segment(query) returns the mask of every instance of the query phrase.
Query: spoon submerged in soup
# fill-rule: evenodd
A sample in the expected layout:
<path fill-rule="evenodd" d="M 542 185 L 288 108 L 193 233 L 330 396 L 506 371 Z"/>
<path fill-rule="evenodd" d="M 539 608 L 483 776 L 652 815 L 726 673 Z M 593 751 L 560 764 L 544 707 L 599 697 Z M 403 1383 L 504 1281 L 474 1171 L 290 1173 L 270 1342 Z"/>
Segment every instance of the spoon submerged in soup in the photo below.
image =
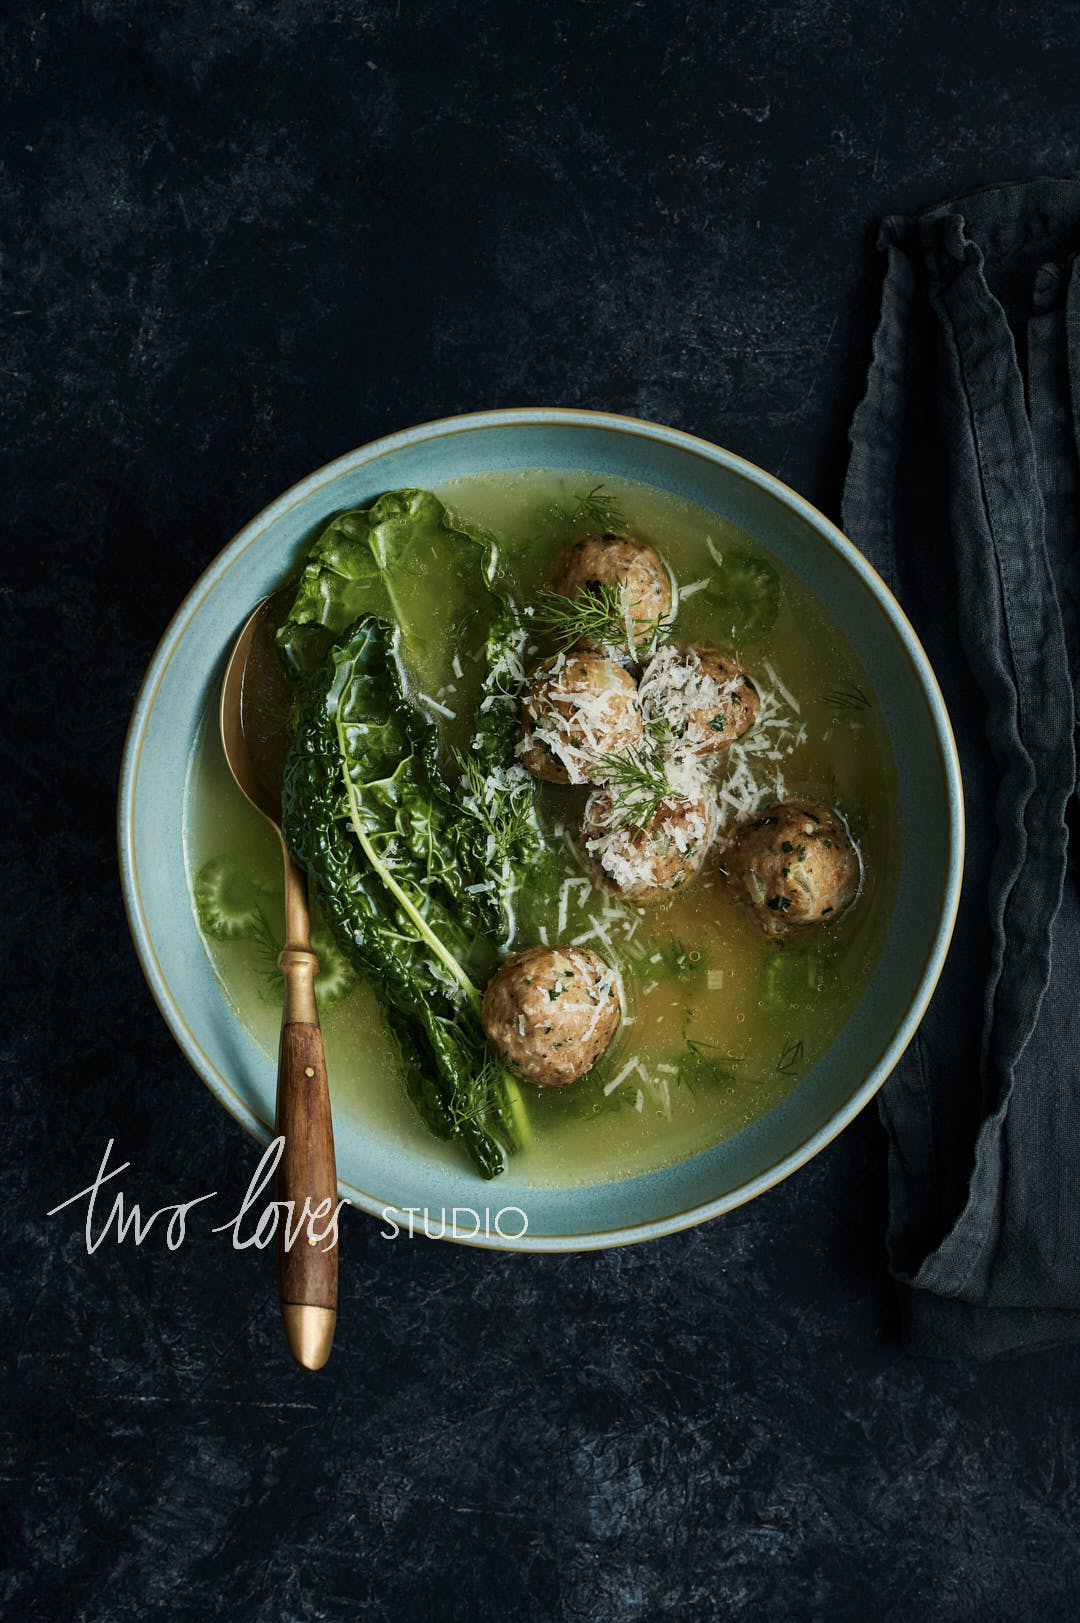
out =
<path fill-rule="evenodd" d="M 283 1205 L 276 1236 L 279 1290 L 286 1336 L 295 1360 L 306 1369 L 319 1369 L 329 1358 L 336 1322 L 338 1255 L 336 1242 L 328 1250 L 315 1242 L 310 1219 L 299 1232 L 286 1215 L 305 1211 L 320 1217 L 333 1213 L 338 1198 L 330 1096 L 314 984 L 320 963 L 311 948 L 307 877 L 292 857 L 281 833 L 281 782 L 288 741 L 287 717 L 292 695 L 275 646 L 275 631 L 287 612 L 293 593 L 287 589 L 263 600 L 245 622 L 232 649 L 223 680 L 220 707 L 220 730 L 225 757 L 235 782 L 250 803 L 273 825 L 280 839 L 284 867 L 285 943 L 277 960 L 284 979 L 284 1005 L 278 1063 L 275 1132 L 284 1142 L 276 1174 L 275 1199 Z"/>

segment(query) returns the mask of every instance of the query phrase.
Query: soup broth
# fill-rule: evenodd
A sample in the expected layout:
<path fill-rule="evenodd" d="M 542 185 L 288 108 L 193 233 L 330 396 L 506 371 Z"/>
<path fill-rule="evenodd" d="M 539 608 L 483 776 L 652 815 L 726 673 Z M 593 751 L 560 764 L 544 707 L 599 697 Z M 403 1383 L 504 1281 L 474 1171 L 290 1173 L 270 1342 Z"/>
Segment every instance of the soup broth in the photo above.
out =
<path fill-rule="evenodd" d="M 710 645 L 739 659 L 764 698 L 760 725 L 746 737 L 721 816 L 732 827 L 751 785 L 765 803 L 798 794 L 839 810 L 861 852 L 863 875 L 858 898 L 839 919 L 778 944 L 734 904 L 724 883 L 722 835 L 700 875 L 659 903 L 637 905 L 595 880 L 575 838 L 587 790 L 544 783 L 539 794 L 545 853 L 508 904 L 513 915 L 509 951 L 541 943 L 586 945 L 619 971 L 624 1020 L 594 1070 L 564 1089 L 521 1083 L 533 1140 L 512 1159 L 514 1176 L 534 1185 L 586 1184 L 657 1169 L 710 1147 L 754 1121 L 791 1090 L 828 1049 L 861 997 L 882 945 L 895 882 L 895 776 L 886 729 L 867 676 L 845 637 L 807 588 L 746 532 L 706 510 L 636 482 L 605 479 L 602 486 L 638 539 L 651 543 L 668 563 L 681 591 L 674 639 Z M 283 904 L 277 837 L 235 789 L 222 756 L 214 715 L 208 714 L 196 740 L 189 776 L 186 835 L 189 881 L 212 858 L 228 856 L 241 866 L 265 898 L 266 940 L 204 940 L 218 981 L 237 1017 L 271 1058 L 276 1052 L 283 989 L 274 962 Z M 566 513 L 601 481 L 596 474 L 532 470 L 452 482 L 432 489 L 465 527 L 489 531 L 498 544 L 499 585 L 522 604 L 531 602 L 568 538 Z M 334 1112 L 459 1162 L 461 1149 L 432 1140 L 406 1097 L 396 1046 L 372 989 L 362 983 L 322 1015 Z M 725 553 L 768 561 L 779 580 L 778 614 L 765 634 L 739 645 L 712 588 Z M 472 698 L 447 691 L 442 699 L 447 739 L 466 733 Z"/>

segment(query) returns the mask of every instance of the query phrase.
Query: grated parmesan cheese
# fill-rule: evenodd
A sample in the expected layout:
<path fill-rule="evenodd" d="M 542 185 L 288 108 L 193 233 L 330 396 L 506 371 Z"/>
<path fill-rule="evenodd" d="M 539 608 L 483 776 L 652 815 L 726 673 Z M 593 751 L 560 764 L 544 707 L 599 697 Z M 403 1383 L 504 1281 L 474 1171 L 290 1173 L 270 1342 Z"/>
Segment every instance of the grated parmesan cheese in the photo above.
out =
<path fill-rule="evenodd" d="M 609 1095 L 640 1065 L 636 1059 L 631 1059 L 611 1081 L 604 1085 L 603 1092 L 605 1096 Z"/>
<path fill-rule="evenodd" d="M 456 712 L 441 703 L 436 699 L 419 691 L 417 695 L 419 700 L 437 713 L 451 720 L 457 719 Z"/>
<path fill-rule="evenodd" d="M 526 711 L 533 725 L 517 744 L 517 755 L 527 755 L 540 742 L 562 764 L 571 784 L 594 780 L 597 756 L 624 748 L 640 737 L 640 714 L 632 683 L 621 670 L 592 656 L 570 655 L 563 652 L 532 674 L 526 698 Z M 591 685 L 589 678 L 607 685 Z"/>
<path fill-rule="evenodd" d="M 581 906 L 585 905 L 589 894 L 592 889 L 592 882 L 587 878 L 569 878 L 561 885 L 558 916 L 558 932 L 561 937 L 565 933 L 567 926 L 570 893 L 575 887 L 582 890 Z M 582 944 L 577 942 L 572 944 Z"/>
<path fill-rule="evenodd" d="M 798 715 L 802 708 L 789 690 L 782 682 L 771 664 L 767 661 L 763 661 L 762 666 L 773 685 L 791 709 Z"/>

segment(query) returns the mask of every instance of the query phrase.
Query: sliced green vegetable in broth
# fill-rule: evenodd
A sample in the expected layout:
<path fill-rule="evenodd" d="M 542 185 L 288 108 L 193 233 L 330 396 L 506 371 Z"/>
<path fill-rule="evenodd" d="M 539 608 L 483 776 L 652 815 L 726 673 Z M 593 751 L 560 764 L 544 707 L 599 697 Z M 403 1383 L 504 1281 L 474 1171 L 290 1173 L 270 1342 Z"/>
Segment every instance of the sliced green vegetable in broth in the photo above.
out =
<path fill-rule="evenodd" d="M 763 960 L 758 980 L 757 1001 L 760 1008 L 776 1012 L 797 1008 L 811 1009 L 819 1001 L 834 995 L 837 990 L 837 978 L 835 970 L 814 953 L 792 946 L 782 946 L 769 952 Z"/>
<path fill-rule="evenodd" d="M 205 935 L 215 940 L 230 940 L 258 936 L 266 923 L 263 907 L 265 892 L 234 859 L 227 855 L 211 859 L 203 865 L 193 882 L 193 895 L 200 927 Z"/>
<path fill-rule="evenodd" d="M 270 919 L 282 915 L 283 899 L 280 890 L 258 883 L 243 865 L 231 856 L 223 855 L 207 860 L 193 882 L 193 892 L 199 925 L 204 935 L 213 940 L 251 943 L 254 965 L 269 987 L 267 996 L 280 999 L 280 971 L 277 961 L 283 942 Z M 314 985 L 320 1009 L 326 1010 L 349 996 L 358 984 L 359 977 L 317 916 L 312 920 L 311 944 L 320 962 Z"/>
<path fill-rule="evenodd" d="M 319 968 L 315 981 L 315 990 L 319 1008 L 324 1011 L 351 995 L 359 983 L 360 976 L 346 956 L 338 947 L 325 924 L 313 920 L 311 928 L 311 946 L 319 961 Z"/>

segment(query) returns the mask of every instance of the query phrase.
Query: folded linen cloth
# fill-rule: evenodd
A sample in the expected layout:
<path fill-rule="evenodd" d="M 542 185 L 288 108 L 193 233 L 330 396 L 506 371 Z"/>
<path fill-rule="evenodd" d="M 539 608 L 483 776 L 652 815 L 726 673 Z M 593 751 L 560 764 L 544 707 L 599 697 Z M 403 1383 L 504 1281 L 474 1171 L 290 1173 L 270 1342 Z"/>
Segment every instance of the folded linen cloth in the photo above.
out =
<path fill-rule="evenodd" d="M 914 216 L 883 221 L 878 244 L 887 256 L 882 305 L 866 390 L 850 429 L 852 450 L 843 497 L 843 528 L 884 577 L 908 613 L 937 672 L 956 732 L 966 795 L 967 847 L 958 923 L 944 972 L 916 1037 L 878 1097 L 889 1140 L 889 1264 L 899 1289 L 908 1350 L 929 1355 L 991 1357 L 1080 1338 L 1080 829 L 1076 730 L 1080 691 L 1080 182 L 1043 179 L 982 190 Z"/>

